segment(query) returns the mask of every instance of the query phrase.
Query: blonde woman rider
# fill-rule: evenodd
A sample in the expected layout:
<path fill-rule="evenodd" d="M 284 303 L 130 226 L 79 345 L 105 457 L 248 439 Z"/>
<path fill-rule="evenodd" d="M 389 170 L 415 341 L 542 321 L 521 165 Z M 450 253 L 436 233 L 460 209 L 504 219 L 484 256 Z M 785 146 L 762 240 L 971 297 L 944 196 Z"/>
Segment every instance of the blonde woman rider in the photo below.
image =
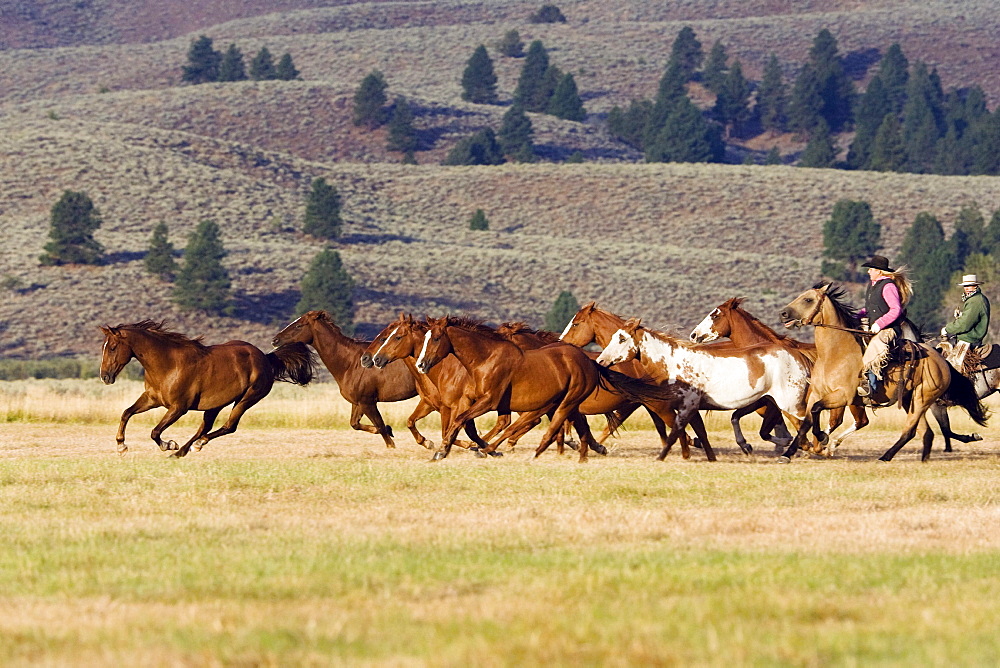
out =
<path fill-rule="evenodd" d="M 861 266 L 867 268 L 870 282 L 866 290 L 865 306 L 858 314 L 866 316 L 871 325 L 869 331 L 873 334 L 865 350 L 863 358 L 863 377 L 857 393 L 862 396 L 872 396 L 877 390 L 882 377 L 882 371 L 888 360 L 890 344 L 898 337 L 902 335 L 901 327 L 905 319 L 905 307 L 912 296 L 912 287 L 905 273 L 905 268 L 891 269 L 887 257 L 874 255 Z"/>

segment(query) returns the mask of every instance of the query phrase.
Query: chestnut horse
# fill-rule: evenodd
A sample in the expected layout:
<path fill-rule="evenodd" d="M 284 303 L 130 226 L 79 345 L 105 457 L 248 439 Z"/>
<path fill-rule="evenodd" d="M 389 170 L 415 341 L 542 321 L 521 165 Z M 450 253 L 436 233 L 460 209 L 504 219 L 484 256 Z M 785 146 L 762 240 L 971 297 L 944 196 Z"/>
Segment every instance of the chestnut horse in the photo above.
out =
<path fill-rule="evenodd" d="M 561 340 L 582 347 L 594 343 L 603 348 L 607 346 L 613 334 L 627 322 L 624 318 L 596 306 L 592 301 L 582 307 L 567 325 L 561 336 Z M 731 423 L 737 443 L 744 453 L 750 454 L 753 450 L 744 437 L 739 422 L 742 417 L 756 410 L 762 414 L 763 419 L 760 431 L 761 437 L 783 447 L 788 445 L 792 438 L 781 420 L 780 412 L 769 397 L 763 397 L 759 402 L 733 413 Z M 636 358 L 613 367 L 633 377 L 644 377 L 647 373 L 645 365 Z M 695 429 L 702 420 L 700 416 L 692 417 L 692 425 Z M 682 447 L 687 439 L 687 435 L 681 435 Z M 782 432 L 771 436 L 771 430 Z"/>
<path fill-rule="evenodd" d="M 729 338 L 736 346 L 743 346 L 771 342 L 786 346 L 810 371 L 818 353 L 815 344 L 803 342 L 777 332 L 740 307 L 745 298 L 731 298 L 711 311 L 691 332 L 690 337 L 693 341 L 702 343 L 713 341 L 721 337 Z M 818 451 L 822 451 L 822 447 L 828 445 L 826 452 L 830 456 L 848 435 L 868 425 L 869 420 L 861 399 L 857 397 L 850 406 L 854 421 L 853 425 L 831 442 L 829 437 L 843 423 L 844 409 L 840 407 L 831 410 L 828 431 L 822 435 L 818 443 Z M 787 446 L 788 440 L 781 445 Z"/>
<path fill-rule="evenodd" d="M 434 411 L 440 412 L 443 436 L 451 418 L 453 407 L 471 403 L 469 396 L 471 385 L 468 374 L 459 361 L 452 356 L 436 366 L 427 375 L 416 371 L 416 358 L 422 346 L 427 327 L 410 316 L 400 313 L 398 319 L 385 327 L 366 348 L 361 355 L 360 364 L 366 368 L 385 369 L 399 359 L 413 379 L 421 399 L 418 406 L 408 420 L 408 426 L 417 437 L 414 423 Z M 478 435 L 474 421 L 468 421 L 464 428 L 472 443 L 456 441 L 457 445 L 470 449 L 478 455 L 488 448 L 488 443 Z M 436 444 L 420 435 L 417 442 L 430 450 Z"/>
<path fill-rule="evenodd" d="M 594 415 L 616 413 L 608 418 L 608 426 L 597 441 L 601 445 L 627 417 L 643 404 L 630 400 L 610 387 L 605 387 L 599 384 L 594 393 L 581 403 L 580 412 L 585 415 Z M 542 330 L 533 330 L 522 322 L 502 323 L 496 330 L 519 346 L 522 350 L 541 347 L 561 340 L 557 334 Z M 675 419 L 674 401 L 657 400 L 648 402 L 646 409 L 661 439 L 661 446 L 668 449 L 666 425 L 673 427 Z M 700 438 L 709 461 L 716 461 L 716 456 L 708 440 L 706 430 L 699 414 L 692 421 L 692 426 Z M 685 432 L 680 435 L 683 459 L 690 459 L 690 440 Z M 630 375 L 642 372 L 634 364 L 628 364 L 614 370 Z M 590 358 L 595 360 L 598 354 L 585 351 Z"/>
<path fill-rule="evenodd" d="M 815 423 L 821 410 L 847 406 L 854 402 L 862 368 L 862 346 L 854 334 L 860 327 L 857 311 L 844 301 L 845 289 L 830 283 L 820 283 L 801 294 L 779 312 L 785 328 L 815 325 L 817 357 L 811 376 L 807 402 L 808 414 L 800 427 L 798 436 L 783 456 L 786 461 L 793 455 L 802 437 L 812 426 L 814 433 L 819 430 Z M 890 364 L 884 371 L 884 382 L 877 396 L 881 404 L 897 403 L 906 413 L 905 427 L 897 441 L 879 458 L 888 462 L 920 430 L 923 445 L 921 460 L 929 459 L 934 433 L 929 427 L 926 412 L 940 398 L 944 397 L 963 407 L 977 424 L 986 424 L 986 412 L 969 383 L 952 382 L 953 375 L 960 378 L 938 351 L 923 343 L 905 342 L 906 346 L 913 346 L 917 359 L 907 364 Z"/>
<path fill-rule="evenodd" d="M 125 433 L 127 423 L 133 415 L 165 405 L 167 412 L 151 432 L 151 438 L 162 451 L 175 450 L 172 456 L 183 457 L 193 448 L 198 451 L 210 440 L 236 431 L 240 419 L 245 412 L 269 393 L 275 380 L 305 385 L 312 380 L 314 360 L 309 349 L 303 344 L 289 344 L 266 354 L 252 344 L 242 341 L 206 346 L 201 341 L 164 329 L 163 322 L 144 320 L 138 323 L 100 327 L 105 337 L 100 372 L 104 384 L 113 384 L 122 369 L 134 356 L 144 368 L 145 388 L 139 398 L 123 412 L 117 434 L 118 452 L 123 455 L 127 452 Z M 203 422 L 192 438 L 179 449 L 174 441 L 161 442 L 161 433 L 190 410 L 204 411 Z M 230 404 L 234 405 L 225 424 L 214 431 L 209 431 L 223 408 Z"/>
<path fill-rule="evenodd" d="M 273 339 L 272 343 L 275 347 L 295 342 L 313 346 L 336 381 L 342 397 L 352 405 L 350 424 L 353 429 L 381 435 L 387 448 L 394 448 L 392 427 L 386 424 L 378 408 L 378 402 L 395 402 L 409 399 L 417 395 L 414 380 L 403 363 L 389 365 L 383 372 L 374 372 L 361 366 L 359 358 L 370 342 L 356 340 L 345 335 L 326 311 L 313 310 L 304 314 L 282 329 Z M 419 444 L 425 439 L 411 426 L 411 431 Z M 371 425 L 360 423 L 363 416 L 370 420 Z"/>
<path fill-rule="evenodd" d="M 565 421 L 571 421 L 581 438 L 580 461 L 586 461 L 588 449 L 600 449 L 590 432 L 586 419 L 579 411 L 579 406 L 594 390 L 602 378 L 638 401 L 643 396 L 666 398 L 666 392 L 613 372 L 603 372 L 581 349 L 568 345 L 551 345 L 535 350 L 523 351 L 494 331 L 471 319 L 447 317 L 428 321 L 429 327 L 416 366 L 421 373 L 426 373 L 452 352 L 468 371 L 473 383 L 475 398 L 471 405 L 452 417 L 442 451 L 436 454 L 435 459 L 446 457 L 458 428 L 466 421 L 492 410 L 500 412 L 513 410 L 520 413 L 518 419 L 500 434 L 500 440 L 520 438 L 542 415 L 551 414 L 551 421 L 536 451 L 537 458 L 554 439 Z M 490 444 L 494 449 L 498 441 Z"/>
<path fill-rule="evenodd" d="M 671 443 L 698 410 L 737 409 L 755 405 L 764 395 L 769 395 L 784 414 L 798 424 L 805 416 L 805 397 L 808 384 L 808 375 L 794 357 L 781 346 L 769 343 L 741 348 L 700 345 L 643 327 L 638 319 L 627 320 L 612 336 L 597 362 L 605 366 L 639 358 L 655 380 L 663 382 L 682 381 L 696 390 L 700 401 L 685 402 L 678 412 L 676 425 L 669 436 Z"/>

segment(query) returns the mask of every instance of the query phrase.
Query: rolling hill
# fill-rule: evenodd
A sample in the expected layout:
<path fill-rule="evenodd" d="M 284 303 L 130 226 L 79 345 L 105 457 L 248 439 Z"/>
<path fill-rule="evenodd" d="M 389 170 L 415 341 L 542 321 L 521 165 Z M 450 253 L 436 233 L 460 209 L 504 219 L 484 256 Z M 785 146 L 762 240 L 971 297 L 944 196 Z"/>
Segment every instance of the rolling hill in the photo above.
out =
<path fill-rule="evenodd" d="M 690 24 L 706 48 L 720 38 L 754 78 L 772 51 L 791 68 L 802 62 L 818 29 L 830 28 L 844 53 L 863 63 L 897 40 L 910 59 L 937 66 L 946 87 L 981 84 L 994 107 L 1000 97 L 995 37 L 1000 21 L 988 2 L 829 2 L 692 2 L 559 3 L 569 22 L 543 26 L 526 21 L 536 2 L 139 2 L 103 0 L 75 3 L 17 1 L 0 11 L 0 219 L 7 241 L 0 250 L 0 356 L 97 355 L 100 341 L 97 325 L 153 318 L 212 343 L 238 337 L 263 346 L 291 316 L 302 274 L 324 244 L 298 231 L 309 180 L 322 175 L 342 193 L 345 236 L 333 244 L 356 280 L 359 333 L 371 333 L 402 310 L 418 314 L 465 313 L 493 321 L 521 319 L 538 326 L 560 289 L 660 327 L 688 329 L 719 301 L 745 294 L 747 308 L 773 325 L 777 308 L 819 278 L 823 221 L 840 198 L 866 199 L 882 224 L 885 249 L 891 257 L 917 212 L 932 211 L 949 228 L 961 206 L 976 202 L 987 216 L 1000 207 L 1000 178 L 948 177 L 733 165 L 644 164 L 636 152 L 608 137 L 602 118 L 612 106 L 652 94 L 678 29 Z M 556 64 L 575 75 L 590 115 L 583 124 L 532 114 L 541 162 L 493 167 L 441 167 L 439 162 L 458 139 L 486 125 L 498 127 L 506 106 L 472 105 L 461 100 L 460 73 L 476 44 L 492 45 L 512 27 L 526 40 L 542 39 Z M 166 221 L 176 247 L 206 217 L 220 223 L 234 285 L 235 316 L 226 318 L 181 311 L 170 302 L 170 285 L 145 274 L 141 263 L 154 225 Z M 181 86 L 180 73 L 190 41 L 202 33 L 212 37 L 218 49 L 235 42 L 248 55 L 265 45 L 274 53 L 292 53 L 303 80 Z M 418 128 L 428 148 L 409 167 L 385 149 L 385 130 L 365 131 L 351 125 L 352 96 L 362 77 L 376 68 L 386 73 L 392 95 L 404 94 L 416 104 Z M 87 191 L 105 220 L 95 235 L 109 253 L 104 266 L 41 267 L 37 259 L 47 238 L 49 209 L 65 189 Z M 522 62 L 492 53 L 503 101 L 509 101 Z M 466 222 L 477 207 L 487 212 L 490 231 L 469 232 Z M 574 151 L 584 156 L 582 165 L 563 162 Z"/>

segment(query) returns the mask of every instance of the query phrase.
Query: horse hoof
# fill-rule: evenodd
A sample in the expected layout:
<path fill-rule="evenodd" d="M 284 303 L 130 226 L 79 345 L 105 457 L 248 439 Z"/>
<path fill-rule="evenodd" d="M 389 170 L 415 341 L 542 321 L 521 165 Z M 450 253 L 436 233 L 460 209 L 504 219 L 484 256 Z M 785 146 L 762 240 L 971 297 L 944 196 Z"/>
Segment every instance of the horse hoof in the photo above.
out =
<path fill-rule="evenodd" d="M 783 464 L 789 464 L 791 460 L 788 456 L 783 455 L 777 459 L 778 463 Z"/>
<path fill-rule="evenodd" d="M 424 439 L 426 440 L 421 444 L 427 449 L 434 450 L 436 446 L 436 444 L 432 441 L 428 439 Z"/>
<path fill-rule="evenodd" d="M 436 451 L 431 459 L 431 461 L 437 462 L 435 461 L 443 460 L 445 457 L 444 453 L 437 451 L 437 453 Z"/>
<path fill-rule="evenodd" d="M 972 433 L 971 435 L 970 433 L 970 442 L 977 441 L 981 441 L 984 439 L 983 438 L 980 434 L 976 433 Z"/>
<path fill-rule="evenodd" d="M 828 445 L 829 441 L 829 436 L 826 432 L 821 432 L 819 436 L 817 437 L 817 441 L 820 446 L 824 446 Z"/>
<path fill-rule="evenodd" d="M 487 456 L 480 448 L 476 447 L 474 448 L 470 448 L 470 451 L 474 453 L 477 458 L 486 458 Z"/>
<path fill-rule="evenodd" d="M 606 456 L 609 453 L 606 447 L 600 444 L 595 445 L 597 446 L 591 446 L 591 449 L 598 454 Z"/>
<path fill-rule="evenodd" d="M 487 453 L 487 454 L 492 457 L 503 457 L 503 453 L 495 450 L 493 451 Z"/>
<path fill-rule="evenodd" d="M 128 447 L 123 443 L 118 446 L 117 450 L 117 454 L 122 457 L 124 457 L 128 451 Z"/>
<path fill-rule="evenodd" d="M 748 456 L 752 454 L 753 450 L 752 446 L 749 444 L 738 444 L 743 454 L 748 455 Z"/>
<path fill-rule="evenodd" d="M 207 444 L 208 440 L 203 438 L 201 438 L 192 445 L 196 451 L 201 451 L 203 447 Z"/>

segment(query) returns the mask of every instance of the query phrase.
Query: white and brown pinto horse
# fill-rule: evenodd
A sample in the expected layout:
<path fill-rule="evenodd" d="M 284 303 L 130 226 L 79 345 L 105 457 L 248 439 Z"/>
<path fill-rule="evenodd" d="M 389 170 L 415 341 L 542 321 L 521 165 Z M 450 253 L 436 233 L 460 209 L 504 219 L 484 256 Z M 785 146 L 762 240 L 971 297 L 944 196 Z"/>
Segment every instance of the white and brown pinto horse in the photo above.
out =
<path fill-rule="evenodd" d="M 597 360 L 602 365 L 616 364 L 631 359 L 640 359 L 656 381 L 663 382 L 682 381 L 699 391 L 700 402 L 688 402 L 678 410 L 676 426 L 671 434 L 672 440 L 698 410 L 734 410 L 753 405 L 766 395 L 770 396 L 785 416 L 793 422 L 796 428 L 805 417 L 805 398 L 808 385 L 808 375 L 794 356 L 781 346 L 767 343 L 743 348 L 697 345 L 664 333 L 642 327 L 638 319 L 629 319 L 613 336 Z"/>
<path fill-rule="evenodd" d="M 789 458 L 794 453 L 802 436 L 815 424 L 820 411 L 849 405 L 854 401 L 862 367 L 862 349 L 855 335 L 860 326 L 856 310 L 844 302 L 844 288 L 828 283 L 821 283 L 804 292 L 781 310 L 780 316 L 786 328 L 812 325 L 816 327 L 815 335 L 817 358 L 811 377 L 807 401 L 808 415 L 801 425 L 798 435 L 784 455 Z M 900 449 L 920 431 L 923 445 L 922 460 L 928 460 L 934 435 L 928 424 L 926 412 L 940 398 L 944 397 L 965 409 L 978 424 L 985 424 L 986 412 L 969 383 L 952 382 L 953 375 L 958 376 L 937 350 L 923 343 L 907 342 L 916 347 L 917 357 L 910 365 L 891 365 L 884 371 L 885 379 L 879 397 L 885 404 L 896 403 L 905 410 L 907 417 L 903 432 L 894 444 L 880 457 L 880 461 L 890 461 Z"/>

